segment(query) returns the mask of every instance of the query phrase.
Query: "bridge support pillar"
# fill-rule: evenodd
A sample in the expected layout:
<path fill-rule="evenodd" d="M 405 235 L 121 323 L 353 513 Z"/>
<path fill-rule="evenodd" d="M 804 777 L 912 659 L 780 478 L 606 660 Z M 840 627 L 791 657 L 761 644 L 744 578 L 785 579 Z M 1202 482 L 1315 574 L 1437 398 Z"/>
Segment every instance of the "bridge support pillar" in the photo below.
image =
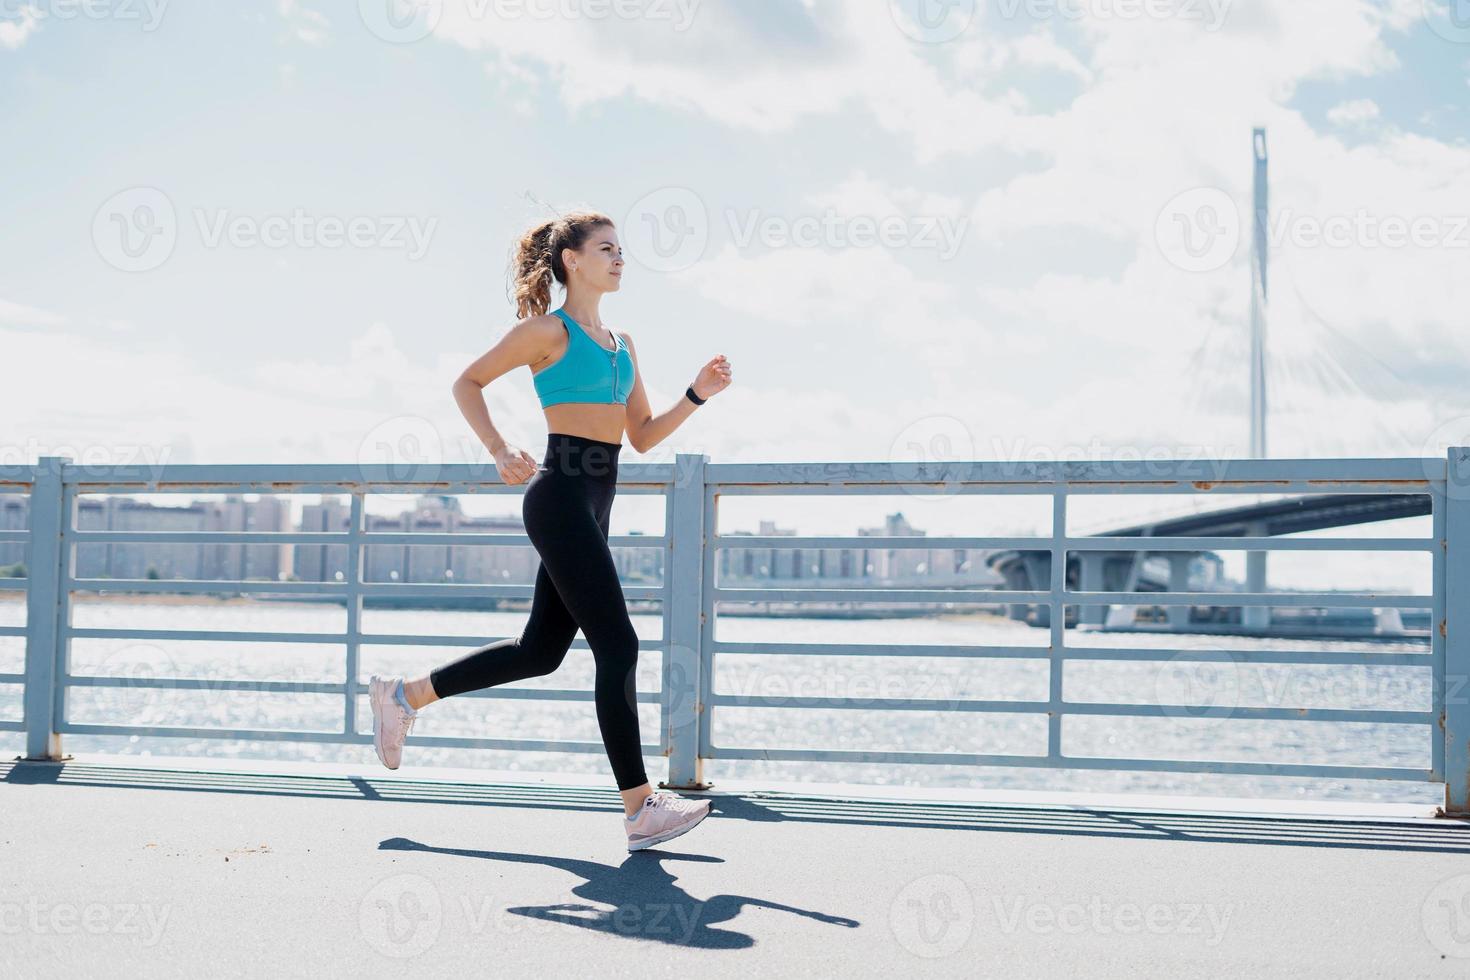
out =
<path fill-rule="evenodd" d="M 1044 590 L 1049 589 L 1051 561 L 1050 554 L 1028 554 L 1023 555 L 1023 564 L 1029 581 L 1026 590 Z M 1029 609 L 1034 610 L 1036 627 L 1045 627 L 1050 625 L 1050 606 L 1044 602 L 1029 605 Z"/>
<path fill-rule="evenodd" d="M 1081 591 L 1107 591 L 1104 581 L 1104 571 L 1107 552 L 1084 550 L 1078 552 Z M 1086 604 L 1079 607 L 1079 624 L 1101 626 L 1105 624 L 1108 606 L 1104 604 Z"/>
<path fill-rule="evenodd" d="M 1267 591 L 1267 551 L 1247 551 L 1246 556 L 1246 591 L 1252 593 L 1262 593 Z M 1245 627 L 1265 630 L 1270 627 L 1271 620 L 1271 609 L 1265 606 L 1242 606 L 1242 623 Z M 1265 536 L 1268 530 L 1264 522 L 1257 521 L 1250 524 L 1248 528 L 1248 536 Z"/>
<path fill-rule="evenodd" d="M 1176 552 L 1167 553 L 1170 568 L 1169 585 L 1169 592 L 1189 592 L 1189 570 L 1194 554 L 1190 552 Z M 1188 627 L 1190 609 L 1189 605 L 1171 605 L 1166 608 L 1169 626 L 1174 629 L 1184 629 Z"/>

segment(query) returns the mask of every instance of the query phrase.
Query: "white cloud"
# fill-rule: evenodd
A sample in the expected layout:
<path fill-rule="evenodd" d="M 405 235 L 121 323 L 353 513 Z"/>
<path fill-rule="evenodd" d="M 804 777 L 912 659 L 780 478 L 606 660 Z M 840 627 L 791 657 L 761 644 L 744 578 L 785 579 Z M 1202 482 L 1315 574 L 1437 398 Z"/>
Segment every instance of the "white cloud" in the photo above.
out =
<path fill-rule="evenodd" d="M 38 30 L 41 12 L 34 4 L 24 4 L 16 10 L 14 19 L 9 18 L 0 20 L 0 47 L 15 51 L 22 45 Z"/>
<path fill-rule="evenodd" d="M 476 16 L 484 4 L 447 0 L 435 36 L 469 49 L 544 67 L 564 104 L 574 111 L 597 102 L 631 96 L 649 104 L 704 116 L 730 126 L 760 133 L 786 132 L 807 116 L 868 111 L 883 129 L 910 139 L 920 162 L 994 146 L 1028 149 L 1030 123 L 1016 94 L 985 95 L 981 89 L 1008 60 L 1047 63 L 1074 74 L 1077 68 L 1039 38 L 1015 42 L 978 33 L 945 54 L 960 64 L 969 45 L 986 50 L 987 77 L 974 80 L 930 62 L 925 51 L 898 28 L 885 5 L 816 0 L 801 7 L 776 5 L 701 5 L 683 30 L 677 18 Z M 674 12 L 678 4 L 656 4 L 647 9 Z"/>
<path fill-rule="evenodd" d="M 53 312 L 5 300 L 0 298 L 0 324 L 37 327 L 62 325 L 67 322 L 66 317 Z"/>
<path fill-rule="evenodd" d="M 1328 110 L 1327 119 L 1334 124 L 1341 126 L 1357 126 L 1377 120 L 1380 115 L 1380 108 L 1372 99 L 1357 99 L 1339 103 Z"/>
<path fill-rule="evenodd" d="M 292 36 L 297 40 L 315 46 L 323 44 L 327 38 L 328 19 L 318 11 L 307 7 L 298 0 L 277 0 L 278 13 L 285 19 Z"/>

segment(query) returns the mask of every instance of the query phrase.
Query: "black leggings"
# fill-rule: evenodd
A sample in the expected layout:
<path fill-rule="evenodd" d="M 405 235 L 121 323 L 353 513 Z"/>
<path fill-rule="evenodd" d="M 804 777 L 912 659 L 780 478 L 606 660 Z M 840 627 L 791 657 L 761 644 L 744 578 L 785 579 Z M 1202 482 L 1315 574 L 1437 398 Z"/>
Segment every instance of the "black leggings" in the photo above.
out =
<path fill-rule="evenodd" d="M 638 642 L 608 543 L 610 509 L 616 492 L 618 453 L 622 445 L 554 431 L 549 436 L 543 467 L 527 482 L 522 504 L 524 527 L 540 558 L 529 617 L 519 637 L 498 640 L 434 669 L 429 675 L 435 693 L 442 698 L 526 678 L 551 674 L 561 665 L 579 626 L 595 657 L 595 703 L 600 732 L 620 791 L 646 784 L 635 689 Z"/>

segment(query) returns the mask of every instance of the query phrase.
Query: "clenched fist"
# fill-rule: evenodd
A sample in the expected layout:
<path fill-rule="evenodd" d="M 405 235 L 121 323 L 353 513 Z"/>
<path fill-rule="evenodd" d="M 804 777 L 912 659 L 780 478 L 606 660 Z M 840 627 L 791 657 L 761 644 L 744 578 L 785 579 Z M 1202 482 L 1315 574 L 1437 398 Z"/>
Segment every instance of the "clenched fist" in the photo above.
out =
<path fill-rule="evenodd" d="M 723 354 L 719 354 L 702 367 L 693 383 L 694 393 L 703 399 L 707 399 L 729 386 L 732 380 L 731 364 Z"/>

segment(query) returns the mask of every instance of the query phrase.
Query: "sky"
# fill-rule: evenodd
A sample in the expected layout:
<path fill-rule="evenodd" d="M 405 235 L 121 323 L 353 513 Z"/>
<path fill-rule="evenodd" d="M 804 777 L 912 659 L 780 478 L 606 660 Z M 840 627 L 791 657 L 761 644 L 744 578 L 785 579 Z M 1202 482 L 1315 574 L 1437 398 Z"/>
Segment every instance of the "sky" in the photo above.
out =
<path fill-rule="evenodd" d="M 1465 0 L 480 0 L 0 1 L 0 79 L 8 96 L 2 137 L 13 178 L 0 186 L 0 360 L 9 397 L 0 427 L 4 463 L 60 453 L 92 463 L 351 463 L 404 440 L 447 462 L 488 459 L 454 405 L 451 381 L 517 321 L 506 278 L 511 245 L 525 228 L 560 211 L 590 206 L 615 218 L 629 263 L 621 290 L 602 302 L 603 321 L 633 334 L 651 407 L 663 411 L 714 354 L 730 358 L 735 382 L 639 462 L 703 452 L 713 461 L 966 460 L 1247 457 L 1252 128 L 1266 128 L 1272 202 L 1267 454 L 1274 457 L 1443 456 L 1446 445 L 1470 445 L 1470 3 Z M 485 390 L 492 417 L 508 438 L 539 457 L 547 430 L 526 368 Z M 953 501 L 924 527 L 1003 533 L 1027 522 L 1001 503 L 969 510 Z M 880 523 L 840 508 L 802 519 L 806 533 Z"/>

